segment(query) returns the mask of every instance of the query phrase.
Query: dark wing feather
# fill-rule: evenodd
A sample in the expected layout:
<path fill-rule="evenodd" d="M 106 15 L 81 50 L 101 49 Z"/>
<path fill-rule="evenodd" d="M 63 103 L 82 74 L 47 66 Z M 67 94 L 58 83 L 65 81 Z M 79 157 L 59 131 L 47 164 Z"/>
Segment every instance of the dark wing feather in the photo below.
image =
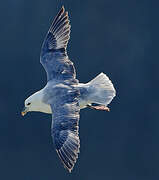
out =
<path fill-rule="evenodd" d="M 68 17 L 68 13 L 65 10 L 63 6 L 62 8 L 57 15 L 54 20 L 47 34 L 42 46 L 41 53 L 40 61 L 42 64 L 47 73 L 47 80 L 56 79 L 64 80 L 68 79 L 72 79 L 76 78 L 76 74 L 75 69 L 73 64 L 69 59 L 67 55 L 67 51 L 66 50 L 69 38 L 70 38 L 70 26 Z"/>
<path fill-rule="evenodd" d="M 78 157 L 79 150 L 80 146 L 80 142 L 78 134 L 79 117 L 79 113 L 80 109 L 78 104 L 78 100 L 79 92 L 73 88 L 68 90 L 61 89 L 63 90 L 61 92 L 58 88 L 59 95 L 56 99 L 56 103 L 55 101 L 51 106 L 53 114 L 52 121 L 52 127 L 51 132 L 55 146 L 57 152 L 65 168 L 70 172 L 71 172 Z"/>

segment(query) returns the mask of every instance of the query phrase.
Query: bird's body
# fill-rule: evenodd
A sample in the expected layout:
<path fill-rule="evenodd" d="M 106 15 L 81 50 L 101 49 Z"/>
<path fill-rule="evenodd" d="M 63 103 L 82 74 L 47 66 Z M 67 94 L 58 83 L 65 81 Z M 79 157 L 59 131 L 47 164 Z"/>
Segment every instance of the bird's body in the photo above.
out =
<path fill-rule="evenodd" d="M 108 91 L 107 89 L 102 89 L 102 85 L 101 81 L 98 81 L 99 85 L 98 87 L 95 83 L 95 88 L 93 82 L 85 83 L 79 83 L 76 85 L 72 85 L 72 87 L 77 89 L 78 90 L 80 95 L 78 100 L 80 109 L 83 109 L 87 107 L 87 105 L 91 105 L 93 103 L 104 105 L 106 106 L 112 99 L 112 97 L 111 95 L 109 99 L 109 96 Z M 31 101 L 31 99 L 37 97 L 35 98 L 39 100 L 37 101 L 36 99 L 37 105 L 36 103 L 34 111 L 42 112 L 44 113 L 51 114 L 53 113 L 50 106 L 51 103 L 49 101 L 53 102 L 55 97 L 56 98 L 60 92 L 59 91 L 59 87 L 62 91 L 62 89 L 68 90 L 69 93 L 70 85 L 66 83 L 66 84 L 62 81 L 63 82 L 54 81 L 56 82 L 51 81 L 50 83 L 49 81 L 45 87 L 28 98 L 26 104 Z M 102 77 L 104 81 L 104 82 L 108 82 L 110 83 L 109 86 L 111 85 L 111 81 L 107 79 L 107 77 L 104 73 L 100 73 L 102 74 L 99 74 L 100 79 Z M 102 97 L 107 97 L 107 100 Z M 109 92 L 110 93 L 112 93 L 113 92 Z M 114 95 L 115 97 L 115 92 Z"/>
<path fill-rule="evenodd" d="M 42 47 L 40 61 L 46 71 L 47 75 L 47 83 L 45 87 L 39 91 L 35 93 L 25 100 L 25 109 L 22 114 L 24 114 L 29 111 L 37 111 L 52 114 L 52 123 L 51 132 L 55 146 L 57 152 L 66 169 L 68 169 L 70 173 L 78 157 L 79 150 L 80 146 L 80 142 L 78 132 L 79 114 L 80 110 L 88 106 L 93 107 L 92 104 L 94 103 L 98 105 L 96 109 L 101 109 L 105 110 L 107 105 L 111 102 L 115 95 L 115 90 L 112 83 L 109 79 L 104 73 L 100 73 L 96 78 L 87 83 L 80 83 L 76 78 L 76 74 L 74 66 L 72 62 L 68 58 L 66 49 L 67 45 L 70 35 L 70 28 L 67 11 L 66 13 L 63 6 L 62 8 L 56 17 L 47 34 Z"/>

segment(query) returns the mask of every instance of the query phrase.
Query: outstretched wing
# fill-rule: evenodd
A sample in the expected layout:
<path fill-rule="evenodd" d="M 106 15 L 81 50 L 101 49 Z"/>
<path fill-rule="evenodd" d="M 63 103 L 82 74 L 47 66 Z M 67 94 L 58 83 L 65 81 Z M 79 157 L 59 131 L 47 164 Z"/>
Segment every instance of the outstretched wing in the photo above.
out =
<path fill-rule="evenodd" d="M 75 69 L 73 64 L 69 59 L 67 55 L 67 51 L 66 50 L 69 38 L 70 38 L 70 26 L 68 17 L 68 13 L 65 10 L 63 6 L 62 8 L 57 15 L 54 20 L 47 34 L 42 46 L 41 52 L 40 61 L 46 71 L 48 80 L 55 79 L 60 79 L 64 80 L 69 79 L 74 79 L 76 78 L 76 74 Z"/>
<path fill-rule="evenodd" d="M 52 121 L 52 125 L 51 132 L 54 144 L 57 152 L 65 168 L 70 172 L 71 172 L 78 157 L 79 150 L 80 146 L 80 142 L 78 132 L 79 126 L 78 128 L 79 122 L 79 113 L 80 109 L 78 103 L 78 99 L 79 94 L 78 90 L 76 90 L 72 88 L 73 89 L 69 89 L 69 93 L 67 93 L 63 88 L 61 92 L 59 89 L 59 95 L 56 99 L 56 103 L 55 101 L 51 106 L 53 114 Z"/>

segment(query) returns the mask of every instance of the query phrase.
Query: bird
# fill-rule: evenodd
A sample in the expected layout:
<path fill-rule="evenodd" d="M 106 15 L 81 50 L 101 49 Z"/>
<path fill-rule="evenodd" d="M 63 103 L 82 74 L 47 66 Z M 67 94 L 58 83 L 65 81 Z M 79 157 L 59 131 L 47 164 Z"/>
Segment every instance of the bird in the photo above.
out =
<path fill-rule="evenodd" d="M 24 107 L 21 113 L 24 116 L 28 112 L 34 111 L 46 113 L 52 115 L 51 134 L 56 151 L 63 164 L 64 168 L 71 172 L 77 160 L 79 153 L 80 148 L 79 129 L 79 119 L 80 109 L 89 108 L 100 110 L 108 111 L 110 110 L 107 106 L 112 100 L 116 95 L 116 91 L 111 81 L 106 74 L 102 73 L 98 75 L 93 79 L 87 83 L 80 83 L 76 77 L 76 73 L 75 68 L 73 62 L 69 58 L 67 54 L 67 45 L 70 38 L 70 28 L 71 28 L 68 14 L 63 5 L 62 7 L 54 19 L 47 33 L 41 48 L 40 58 L 40 62 L 44 68 L 46 72 L 47 76 L 47 82 L 44 88 L 36 92 L 27 98 L 24 103 Z"/>

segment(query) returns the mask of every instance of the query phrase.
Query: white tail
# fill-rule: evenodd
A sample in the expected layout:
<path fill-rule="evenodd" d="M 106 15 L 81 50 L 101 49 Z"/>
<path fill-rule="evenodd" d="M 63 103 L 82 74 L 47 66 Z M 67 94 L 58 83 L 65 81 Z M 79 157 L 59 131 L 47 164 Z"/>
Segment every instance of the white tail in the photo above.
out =
<path fill-rule="evenodd" d="M 115 89 L 111 81 L 106 75 L 107 74 L 101 73 L 92 80 L 88 83 L 87 83 L 89 86 L 89 88 L 91 92 L 89 97 L 89 101 L 92 103 L 94 103 L 101 104 L 106 106 L 111 102 L 114 97 L 115 97 L 116 93 Z"/>

